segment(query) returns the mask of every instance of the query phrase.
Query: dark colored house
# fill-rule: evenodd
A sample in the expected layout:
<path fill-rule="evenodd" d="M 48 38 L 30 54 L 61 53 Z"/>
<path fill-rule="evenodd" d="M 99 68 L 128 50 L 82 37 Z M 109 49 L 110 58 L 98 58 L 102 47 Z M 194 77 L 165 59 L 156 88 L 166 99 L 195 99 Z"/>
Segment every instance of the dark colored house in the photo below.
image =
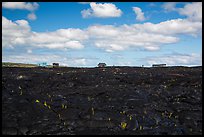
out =
<path fill-rule="evenodd" d="M 152 67 L 166 67 L 166 64 L 153 64 Z"/>
<path fill-rule="evenodd" d="M 59 63 L 53 63 L 53 68 L 59 67 Z"/>
<path fill-rule="evenodd" d="M 100 63 L 99 62 L 98 67 L 106 67 L 106 64 L 104 63 Z"/>

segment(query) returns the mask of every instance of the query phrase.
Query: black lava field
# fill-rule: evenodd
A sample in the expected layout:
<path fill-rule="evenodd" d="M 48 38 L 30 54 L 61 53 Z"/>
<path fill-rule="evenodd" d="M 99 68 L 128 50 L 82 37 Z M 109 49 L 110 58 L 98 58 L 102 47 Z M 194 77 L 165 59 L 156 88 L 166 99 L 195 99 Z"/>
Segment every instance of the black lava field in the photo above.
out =
<path fill-rule="evenodd" d="M 2 133 L 8 135 L 92 135 L 100 135 L 102 134 L 109 135 L 202 135 L 202 67 L 163 67 L 159 68 L 125 67 L 89 68 L 25 68 L 3 67 L 2 70 Z"/>

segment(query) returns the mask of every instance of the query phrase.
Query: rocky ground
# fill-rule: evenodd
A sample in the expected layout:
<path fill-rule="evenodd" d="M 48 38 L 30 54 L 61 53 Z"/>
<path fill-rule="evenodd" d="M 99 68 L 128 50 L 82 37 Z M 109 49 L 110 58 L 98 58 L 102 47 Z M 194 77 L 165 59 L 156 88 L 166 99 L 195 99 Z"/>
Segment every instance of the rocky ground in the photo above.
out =
<path fill-rule="evenodd" d="M 2 67 L 2 128 L 3 134 L 22 135 L 51 135 L 104 134 L 110 134 L 153 135 L 170 135 L 189 135 L 187 134 L 197 135 L 202 134 L 202 67 L 177 67 L 155 68 L 119 67 L 97 68 L 16 68 Z"/>

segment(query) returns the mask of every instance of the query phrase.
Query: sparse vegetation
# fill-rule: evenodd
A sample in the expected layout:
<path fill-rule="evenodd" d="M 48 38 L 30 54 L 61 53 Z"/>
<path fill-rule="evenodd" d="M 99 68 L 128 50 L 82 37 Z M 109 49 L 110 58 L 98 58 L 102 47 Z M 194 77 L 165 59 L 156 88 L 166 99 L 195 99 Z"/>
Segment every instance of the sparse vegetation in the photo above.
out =
<path fill-rule="evenodd" d="M 78 135 L 83 134 L 111 134 L 146 135 L 202 135 L 202 67 L 177 67 L 155 68 L 124 67 L 90 68 L 73 68 L 69 67 L 63 68 L 41 68 L 37 67 L 33 68 L 3 67 L 2 70 L 2 128 L 4 134 L 34 135 L 57 134 L 61 134 L 65 135 L 74 134 Z M 27 132 L 22 131 L 26 126 Z"/>
<path fill-rule="evenodd" d="M 23 67 L 27 68 L 30 67 L 28 68 L 33 67 L 38 67 L 38 65 L 32 64 L 16 63 L 6 62 L 2 62 L 2 67 Z"/>

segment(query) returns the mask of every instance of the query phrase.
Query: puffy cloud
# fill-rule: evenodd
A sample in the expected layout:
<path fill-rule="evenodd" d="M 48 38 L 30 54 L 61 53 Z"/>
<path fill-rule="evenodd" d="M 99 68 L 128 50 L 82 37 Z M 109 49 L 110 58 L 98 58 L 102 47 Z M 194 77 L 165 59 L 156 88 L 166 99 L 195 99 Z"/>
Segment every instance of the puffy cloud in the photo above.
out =
<path fill-rule="evenodd" d="M 194 21 L 198 21 L 202 22 L 202 2 L 198 2 L 186 3 L 183 8 L 178 8 L 177 9 L 176 4 L 178 4 L 178 2 L 168 2 L 166 3 L 165 3 L 161 6 L 167 11 L 176 11 L 181 15 L 182 15 L 186 16 L 189 20 Z"/>
<path fill-rule="evenodd" d="M 187 16 L 190 20 L 195 21 L 202 21 L 202 2 L 195 2 L 187 4 L 183 7 L 185 8 L 178 8 L 178 10 L 179 14 Z"/>
<path fill-rule="evenodd" d="M 90 9 L 86 9 L 88 10 L 82 10 L 81 13 L 83 18 L 87 18 L 92 16 L 93 12 L 92 14 L 93 11 Z"/>
<path fill-rule="evenodd" d="M 198 65 L 202 65 L 202 55 L 200 54 L 194 54 L 196 53 L 189 54 L 173 53 L 172 54 L 168 54 L 160 56 L 157 56 L 147 57 L 143 59 L 148 64 L 150 65 L 155 64 L 159 64 L 163 63 L 171 66 L 172 64 L 172 66 L 177 65 L 184 65 L 189 66 L 189 65 L 193 66 Z"/>
<path fill-rule="evenodd" d="M 67 41 L 69 42 L 64 42 L 52 43 L 48 42 L 50 43 L 44 43 L 40 44 L 42 43 L 35 45 L 42 48 L 59 49 L 81 49 L 85 47 L 79 42 L 77 41 Z"/>
<path fill-rule="evenodd" d="M 178 34 L 196 35 L 201 33 L 202 27 L 202 23 L 198 22 L 192 22 L 188 20 L 182 19 L 177 19 L 173 20 L 170 20 L 155 24 L 151 23 L 138 24 L 128 25 L 115 26 L 111 25 L 98 25 L 90 26 L 87 30 L 91 40 L 93 41 L 96 47 L 103 49 L 108 52 L 118 51 L 125 50 L 129 48 L 143 48 L 146 50 L 152 51 L 159 50 L 161 45 L 169 44 L 178 42 L 179 40 L 177 33 Z"/>
<path fill-rule="evenodd" d="M 141 21 L 143 21 L 147 19 L 144 17 L 144 13 L 142 11 L 139 7 L 133 7 L 133 11 L 135 12 L 136 16 L 136 20 Z"/>
<path fill-rule="evenodd" d="M 55 32 L 58 33 L 60 37 L 65 37 L 69 39 L 83 40 L 88 38 L 87 34 L 82 30 L 80 29 L 75 29 L 70 28 L 66 29 L 60 29 Z"/>
<path fill-rule="evenodd" d="M 144 31 L 148 32 L 161 34 L 166 35 L 184 34 L 196 35 L 197 34 L 201 33 L 202 25 L 202 23 L 200 22 L 194 22 L 184 19 L 172 19 L 174 20 L 169 20 L 162 22 L 161 22 L 157 24 L 149 23 L 139 24 L 135 24 L 134 27 L 136 29 L 139 31 L 144 32 Z"/>
<path fill-rule="evenodd" d="M 163 8 L 167 11 L 172 11 L 176 10 L 176 4 L 179 2 L 167 2 L 163 4 L 162 7 Z"/>
<path fill-rule="evenodd" d="M 14 22 L 11 21 L 4 17 L 2 17 L 2 46 L 4 47 L 9 46 L 7 47 L 12 47 L 12 49 L 14 45 L 26 44 L 25 43 L 25 39 L 30 33 L 29 34 L 30 30 L 30 27 L 27 21 L 25 20 L 18 20 Z"/>
<path fill-rule="evenodd" d="M 37 18 L 35 14 L 33 13 L 29 13 L 31 14 L 28 14 L 27 18 L 30 20 L 36 20 Z"/>
<path fill-rule="evenodd" d="M 175 43 L 179 41 L 179 34 L 191 35 L 195 36 L 201 34 L 202 28 L 202 23 L 197 21 L 192 21 L 185 19 L 178 19 L 170 20 L 154 24 L 149 22 L 141 24 L 123 25 L 119 26 L 109 25 L 92 25 L 85 29 L 72 29 L 74 28 L 61 29 L 51 32 L 35 32 L 31 31 L 28 22 L 24 20 L 18 20 L 13 22 L 2 16 L 2 33 L 3 47 L 8 47 L 13 48 L 18 45 L 25 46 L 32 46 L 38 48 L 61 49 L 80 49 L 84 48 L 84 43 L 88 44 L 93 45 L 99 48 L 108 52 L 120 51 L 132 48 L 139 49 L 144 49 L 150 51 L 154 51 L 159 50 L 162 45 L 170 44 Z"/>
<path fill-rule="evenodd" d="M 34 3 L 24 2 L 3 2 L 2 5 L 3 8 L 11 9 L 15 9 L 26 10 L 31 11 L 31 13 L 27 15 L 27 18 L 30 20 L 36 20 L 37 18 L 37 17 L 34 13 L 34 11 L 38 9 L 39 5 L 35 2 Z"/>
<path fill-rule="evenodd" d="M 94 2 L 91 2 L 90 4 L 91 8 L 89 9 L 88 9 L 81 11 L 82 16 L 83 18 L 94 17 L 106 18 L 113 17 L 120 17 L 122 15 L 122 11 L 115 6 L 114 4 L 108 3 L 101 4 L 101 3 L 98 4 Z"/>
<path fill-rule="evenodd" d="M 106 37 L 108 37 L 106 38 L 115 36 L 119 33 L 120 33 L 118 29 L 112 25 L 92 25 L 94 26 L 90 26 L 88 29 L 88 31 L 89 35 L 93 35 L 98 38 L 102 37 L 102 38 Z"/>
<path fill-rule="evenodd" d="M 26 10 L 33 11 L 37 9 L 38 9 L 39 5 L 35 2 L 34 3 L 24 2 L 3 2 L 2 5 L 3 8 L 12 9 L 17 9 Z"/>
<path fill-rule="evenodd" d="M 85 34 L 85 32 L 79 29 L 74 29 L 70 28 L 66 29 L 60 29 L 56 31 L 39 33 L 31 31 L 28 22 L 24 20 L 18 20 L 14 22 L 11 21 L 4 17 L 2 17 L 2 35 L 3 47 L 14 47 L 19 45 L 22 46 L 30 46 L 43 48 L 58 49 L 82 49 L 84 46 L 81 42 L 89 37 Z"/>
<path fill-rule="evenodd" d="M 10 20 L 9 20 L 6 18 L 2 16 L 2 29 L 4 29 L 9 30 L 7 29 L 12 30 L 13 30 L 13 29 L 17 31 L 20 30 L 27 31 L 31 30 L 30 29 L 29 23 L 25 20 L 18 20 L 14 22 L 13 22 Z"/>

